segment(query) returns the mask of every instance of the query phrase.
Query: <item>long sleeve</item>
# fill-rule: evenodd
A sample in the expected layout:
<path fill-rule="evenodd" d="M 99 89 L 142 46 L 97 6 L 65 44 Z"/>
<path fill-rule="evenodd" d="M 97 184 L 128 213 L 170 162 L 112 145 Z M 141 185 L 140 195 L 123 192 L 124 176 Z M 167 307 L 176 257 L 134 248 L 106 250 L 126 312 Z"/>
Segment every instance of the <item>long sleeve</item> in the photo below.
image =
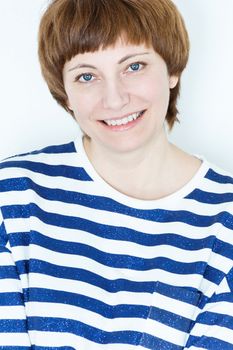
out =
<path fill-rule="evenodd" d="M 225 278 L 224 278 L 214 294 L 210 299 L 206 301 L 198 314 L 194 325 L 189 336 L 185 349 L 194 350 L 208 349 L 209 350 L 233 350 L 233 267 Z"/>
<path fill-rule="evenodd" d="M 0 213 L 0 350 L 26 350 L 31 349 L 29 335 L 27 331 L 27 323 L 22 289 L 20 280 L 15 263 L 14 263 L 8 241 L 8 239 L 4 223 L 1 212 Z"/>
<path fill-rule="evenodd" d="M 191 329 L 186 345 L 185 349 L 194 350 L 198 350 L 202 349 L 209 350 L 233 350 L 233 247 L 232 243 L 233 223 L 233 212 L 232 203 L 230 206 L 226 206 L 221 214 L 223 219 L 222 223 L 222 227 L 218 226 L 218 238 L 215 242 L 213 250 L 213 255 L 209 259 L 209 264 L 217 268 L 215 271 L 220 279 L 218 284 L 212 289 L 211 284 L 209 291 L 205 293 L 200 301 L 199 307 L 194 324 Z M 211 272 L 209 277 L 211 280 Z"/>

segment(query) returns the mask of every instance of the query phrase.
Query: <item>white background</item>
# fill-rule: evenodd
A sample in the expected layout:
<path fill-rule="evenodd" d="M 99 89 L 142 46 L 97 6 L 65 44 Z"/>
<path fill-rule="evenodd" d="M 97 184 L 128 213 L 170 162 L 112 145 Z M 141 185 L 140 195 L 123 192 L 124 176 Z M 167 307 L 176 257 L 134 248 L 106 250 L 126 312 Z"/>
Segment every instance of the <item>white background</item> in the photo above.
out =
<path fill-rule="evenodd" d="M 191 51 L 189 63 L 182 78 L 182 86 L 181 97 L 179 101 L 180 122 L 172 132 L 170 137 L 172 141 L 187 151 L 192 153 L 201 155 L 221 167 L 233 172 L 233 114 L 232 110 L 233 92 L 232 86 L 233 76 L 233 0 L 174 0 L 185 20 L 190 37 L 191 45 Z M 75 138 L 79 130 L 72 117 L 62 110 L 52 98 L 40 74 L 39 63 L 37 57 L 37 35 L 39 19 L 49 0 L 1 0 L 0 5 L 0 67 L 1 71 L 0 92 L 1 109 L 0 114 L 0 158 L 40 148 L 49 144 L 67 142 Z"/>

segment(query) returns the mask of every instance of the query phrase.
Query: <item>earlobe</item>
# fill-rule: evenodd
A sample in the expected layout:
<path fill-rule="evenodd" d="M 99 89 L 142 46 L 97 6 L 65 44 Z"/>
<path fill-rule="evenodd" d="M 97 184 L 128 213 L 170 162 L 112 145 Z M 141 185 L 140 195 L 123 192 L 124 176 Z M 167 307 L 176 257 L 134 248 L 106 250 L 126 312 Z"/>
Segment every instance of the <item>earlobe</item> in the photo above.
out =
<path fill-rule="evenodd" d="M 169 79 L 169 85 L 170 89 L 176 88 L 174 87 L 177 85 L 179 78 L 176 76 L 171 76 Z"/>
<path fill-rule="evenodd" d="M 66 104 L 67 108 L 72 111 L 73 111 L 73 110 L 70 105 L 69 101 L 67 99 Z"/>

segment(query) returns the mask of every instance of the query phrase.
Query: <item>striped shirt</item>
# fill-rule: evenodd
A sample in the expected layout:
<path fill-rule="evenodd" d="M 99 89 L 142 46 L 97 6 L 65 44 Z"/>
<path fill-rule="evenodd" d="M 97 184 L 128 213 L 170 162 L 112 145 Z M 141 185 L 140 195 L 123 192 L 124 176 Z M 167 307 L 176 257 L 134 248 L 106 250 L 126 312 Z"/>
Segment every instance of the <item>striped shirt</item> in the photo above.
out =
<path fill-rule="evenodd" d="M 74 142 L 61 145 L 49 146 L 41 150 L 8 158 L 0 163 L 0 350 L 125 350 L 142 349 L 165 350 L 198 349 L 233 350 L 233 179 L 230 175 L 204 160 L 196 175 L 182 188 L 175 193 L 158 200 L 141 200 L 132 198 L 115 190 L 98 175 L 86 156 L 81 139 L 77 138 Z"/>

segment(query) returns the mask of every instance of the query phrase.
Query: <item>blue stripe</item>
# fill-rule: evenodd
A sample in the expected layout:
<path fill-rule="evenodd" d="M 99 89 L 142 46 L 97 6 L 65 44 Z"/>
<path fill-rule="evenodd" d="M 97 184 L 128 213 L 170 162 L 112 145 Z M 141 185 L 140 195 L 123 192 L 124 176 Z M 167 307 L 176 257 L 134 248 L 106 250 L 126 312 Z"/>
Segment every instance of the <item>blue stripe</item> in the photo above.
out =
<path fill-rule="evenodd" d="M 90 177 L 82 167 L 77 167 L 65 165 L 52 165 L 39 162 L 27 161 L 20 160 L 22 161 L 9 161 L 4 163 L 0 163 L 0 169 L 7 168 L 18 168 L 23 169 L 30 170 L 35 173 L 39 173 L 53 177 L 59 176 L 72 179 L 86 181 L 93 181 Z M 1 185 L 5 191 L 12 189 L 13 190 L 21 190 L 20 186 L 22 181 L 24 183 L 26 179 L 30 184 L 31 180 L 29 178 L 23 177 L 21 178 L 12 178 L 1 181 Z"/>
<path fill-rule="evenodd" d="M 228 285 L 232 293 L 231 294 L 233 297 L 233 269 L 232 267 L 228 274 L 227 279 Z"/>
<path fill-rule="evenodd" d="M 0 327 L 1 333 L 27 333 L 26 322 L 25 320 L 5 319 L 1 320 L 0 318 Z"/>
<path fill-rule="evenodd" d="M 219 214 L 211 216 L 204 216 L 181 210 L 182 211 L 169 211 L 160 209 L 154 210 L 145 211 L 134 209 L 130 210 L 130 207 L 128 212 L 127 209 L 125 213 L 123 210 L 121 214 L 133 216 L 150 221 L 165 223 L 174 222 L 182 222 L 192 226 L 201 227 L 208 227 L 214 224 L 218 223 L 222 223 L 226 227 L 232 227 L 232 221 L 229 220 L 229 215 L 233 221 L 233 216 L 226 212 L 220 212 Z M 29 205 L 19 205 L 3 206 L 2 211 L 5 219 L 12 218 L 18 218 L 22 217 L 22 212 L 31 212 L 31 215 L 36 217 L 42 220 L 43 222 L 59 226 L 70 228 L 77 228 L 77 223 L 80 223 L 80 218 L 47 212 L 43 210 L 33 203 Z M 91 221 L 86 220 L 86 222 L 93 224 Z M 78 203 L 78 199 L 77 197 L 77 205 Z M 95 200 L 93 197 L 93 203 Z M 102 199 L 103 203 L 104 201 L 103 197 Z M 23 216 L 24 218 L 29 216 Z M 94 205 L 92 202 L 92 206 Z"/>
<path fill-rule="evenodd" d="M 156 282 L 152 281 L 138 282 L 122 279 L 109 280 L 87 270 L 77 268 L 67 267 L 62 267 L 55 265 L 39 260 L 34 259 L 30 261 L 29 268 L 31 273 L 39 273 L 60 278 L 82 281 L 98 287 L 104 290 L 109 292 L 114 293 L 121 291 L 129 291 L 137 293 L 146 292 L 153 293 L 155 289 Z M 22 261 L 17 263 L 17 267 L 20 273 L 26 273 L 25 268 L 25 263 Z"/>
<path fill-rule="evenodd" d="M 9 249 L 5 247 L 8 241 L 8 237 L 9 238 L 7 233 L 6 230 L 4 222 L 1 222 L 0 229 L 0 251 L 3 252 L 7 252 L 5 251 L 9 252 Z M 0 209 L 1 211 L 1 206 Z"/>
<path fill-rule="evenodd" d="M 194 305 L 196 305 L 200 297 L 200 293 L 193 288 L 177 287 L 154 281 L 144 281 L 140 282 L 121 279 L 109 280 L 87 270 L 69 267 L 63 267 L 42 261 L 34 259 L 30 261 L 29 268 L 31 273 L 39 273 L 60 278 L 82 281 L 102 289 L 111 293 L 115 293 L 121 291 L 126 291 L 138 293 L 142 292 L 145 293 L 154 293 L 155 291 L 163 295 Z M 24 260 L 16 263 L 20 273 L 26 273 Z"/>
<path fill-rule="evenodd" d="M 188 263 L 178 262 L 168 258 L 162 257 L 157 257 L 149 259 L 132 256 L 128 255 L 114 254 L 103 252 L 91 246 L 82 243 L 70 242 L 66 242 L 41 235 L 33 231 L 31 234 L 31 243 L 45 248 L 55 252 L 73 255 L 83 256 L 95 261 L 105 266 L 117 268 L 131 269 L 137 271 L 147 271 L 159 268 L 173 273 L 182 274 L 203 274 L 206 268 L 206 262 L 200 262 L 202 261 Z"/>
<path fill-rule="evenodd" d="M 202 348 L 210 350 L 233 350 L 233 344 L 230 343 L 226 341 L 223 341 L 213 337 L 209 337 L 205 335 L 201 337 L 193 336 L 191 335 L 188 340 L 187 344 L 186 345 L 187 348 L 191 348 L 191 346 L 197 346 L 198 348 Z"/>
<path fill-rule="evenodd" d="M 209 236 L 205 238 L 201 239 L 194 239 L 183 237 L 177 234 L 167 233 L 159 234 L 149 234 L 140 232 L 129 228 L 121 227 L 108 226 L 108 230 L 106 229 L 106 225 L 93 223 L 90 221 L 80 218 L 82 230 L 86 226 L 85 232 L 88 227 L 88 233 L 100 237 L 107 239 L 136 243 L 144 246 L 153 247 L 164 245 L 167 245 L 183 249 L 189 251 L 193 251 L 208 248 L 212 250 L 214 244 L 216 240 L 216 236 Z M 32 231 L 30 232 L 19 232 L 11 234 L 9 239 L 12 247 L 25 245 L 26 247 L 30 242 L 31 232 L 35 233 L 37 231 Z"/>
<path fill-rule="evenodd" d="M 96 312 L 107 318 L 128 317 L 147 318 L 149 313 L 149 306 L 139 305 L 121 304 L 113 306 L 104 303 L 96 299 L 75 293 L 61 291 L 51 290 L 40 288 L 31 288 L 30 290 L 26 289 L 24 291 L 25 297 L 27 302 L 35 302 L 33 301 L 42 302 L 51 302 L 62 303 L 80 307 Z M 197 305 L 199 299 L 199 295 L 183 287 L 175 287 L 171 286 L 170 292 L 167 296 L 174 299 L 183 301 L 192 304 Z M 181 321 L 178 322 L 187 322 L 188 319 L 174 314 L 174 321 L 176 317 Z M 167 317 L 170 313 L 165 310 L 167 320 L 169 320 L 169 317 Z M 150 310 L 150 318 L 154 318 L 155 316 L 151 317 L 152 310 Z M 159 292 L 159 290 L 155 289 L 155 292 Z M 182 294 L 179 289 L 183 289 Z M 156 317 L 158 316 L 156 311 Z M 178 329 L 180 327 L 177 325 Z"/>
<path fill-rule="evenodd" d="M 209 169 L 205 177 L 206 178 L 215 182 L 222 184 L 233 184 L 233 178 L 231 176 L 220 174 L 216 172 L 213 169 Z"/>
<path fill-rule="evenodd" d="M 25 247 L 30 245 L 31 236 L 31 232 L 17 232 L 9 235 L 9 240 L 11 247 L 22 246 L 24 246 Z"/>
<path fill-rule="evenodd" d="M 28 317 L 28 324 L 29 330 L 33 330 L 49 332 L 64 332 L 74 334 L 85 338 L 96 343 L 103 344 L 127 344 L 136 345 L 139 343 L 142 333 L 135 331 L 123 331 L 107 332 L 97 328 L 88 325 L 79 321 L 71 320 L 70 319 L 56 318 Z"/>
<path fill-rule="evenodd" d="M 231 292 L 226 292 L 228 293 L 215 294 L 211 297 L 211 302 L 215 303 L 225 301 L 233 304 L 233 293 Z M 232 275 L 231 273 L 231 277 L 233 277 Z"/>
<path fill-rule="evenodd" d="M 171 343 L 167 341 L 163 340 L 149 334 L 145 333 L 144 333 L 142 338 L 140 342 L 140 345 L 148 349 L 155 350 L 182 350 L 183 348 L 183 346 L 179 346 Z M 161 335 L 162 337 L 162 334 Z"/>
<path fill-rule="evenodd" d="M 197 305 L 199 300 L 201 296 L 201 293 L 193 290 L 188 289 L 185 287 L 179 287 L 171 285 L 166 284 L 161 282 L 157 282 L 156 289 L 158 293 L 168 297 L 188 303 L 192 305 Z"/>
<path fill-rule="evenodd" d="M 221 282 L 225 275 L 225 273 L 209 265 L 207 265 L 205 271 L 203 275 L 204 278 L 218 285 Z"/>
<path fill-rule="evenodd" d="M 69 346 L 53 347 L 36 346 L 35 346 L 30 346 L 32 347 L 29 349 L 33 350 L 74 350 L 74 348 Z M 78 350 L 78 348 L 76 349 Z M 16 348 L 15 350 L 17 350 Z"/>
<path fill-rule="evenodd" d="M 223 279 L 223 272 L 212 267 L 206 266 L 206 262 L 196 261 L 198 262 L 188 263 L 178 262 L 168 258 L 162 257 L 156 257 L 151 259 L 139 258 L 139 257 L 116 254 L 112 254 L 104 252 L 92 247 L 81 243 L 67 242 L 50 238 L 40 234 L 35 231 L 31 231 L 31 243 L 51 250 L 52 251 L 68 254 L 78 255 L 87 257 L 104 265 L 109 267 L 131 269 L 137 271 L 145 271 L 152 270 L 159 268 L 172 273 L 181 274 L 199 274 L 204 275 L 205 278 L 217 284 Z M 20 268 L 18 261 L 16 266 L 20 269 L 21 273 L 27 273 L 27 270 Z M 29 264 L 32 264 L 32 258 Z"/>
<path fill-rule="evenodd" d="M 28 347 L 20 346 L 1 346 L 0 344 L 0 350 L 74 350 L 74 348 L 69 346 L 53 347 L 49 347 L 37 346 L 33 345 Z"/>
<path fill-rule="evenodd" d="M 149 307 L 142 305 L 132 305 L 128 304 L 110 305 L 98 300 L 84 295 L 68 292 L 52 290 L 41 288 L 30 288 L 30 290 L 24 292 L 30 296 L 28 302 L 44 302 L 65 304 L 80 307 L 84 309 L 89 310 L 98 314 L 106 318 L 111 319 L 123 317 L 124 318 L 147 318 L 149 311 Z"/>
<path fill-rule="evenodd" d="M 50 145 L 38 150 L 36 150 L 24 153 L 17 154 L 6 158 L 5 160 L 11 159 L 17 157 L 21 157 L 31 155 L 50 154 L 60 154 L 73 153 L 77 153 L 76 150 L 73 140 L 72 142 L 63 144 L 55 145 Z"/>
<path fill-rule="evenodd" d="M 0 344 L 0 350 L 29 350 L 33 349 L 37 350 L 40 348 L 36 347 L 36 349 L 34 346 L 34 348 L 30 346 L 29 347 L 19 346 L 1 346 Z M 53 349 L 52 347 L 51 350 Z M 72 350 L 74 350 L 73 348 Z"/>
<path fill-rule="evenodd" d="M 225 242 L 218 239 L 216 239 L 216 241 L 214 245 L 214 252 L 221 255 L 233 260 L 233 245 Z"/>
<path fill-rule="evenodd" d="M 232 316 L 225 314 L 216 313 L 212 312 L 207 312 L 208 311 L 201 313 L 201 314 L 198 318 L 198 323 L 209 325 L 218 325 L 222 327 L 228 328 L 232 330 L 233 330 L 233 316 Z"/>
<path fill-rule="evenodd" d="M 192 320 L 174 313 L 155 307 L 151 307 L 151 312 L 150 310 L 149 318 L 166 325 L 176 329 L 184 332 L 189 333 L 191 327 L 193 323 L 193 321 Z"/>
<path fill-rule="evenodd" d="M 44 154 L 63 154 L 72 153 L 76 153 L 76 149 L 73 141 L 71 141 L 71 142 L 63 144 L 54 145 L 50 145 L 38 150 L 33 151 L 28 153 L 26 153 L 26 155 L 29 154 L 35 155 L 43 153 Z"/>
<path fill-rule="evenodd" d="M 0 253 L 5 253 L 5 252 L 9 253 L 9 250 L 4 246 L 0 246 Z"/>
<path fill-rule="evenodd" d="M 15 266 L 10 265 L 8 266 L 1 266 L 0 264 L 0 280 L 3 279 L 19 279 L 18 275 L 16 271 Z"/>
<path fill-rule="evenodd" d="M 7 292 L 3 293 L 0 293 L 0 306 L 16 306 L 23 305 L 24 302 L 22 293 L 16 292 Z"/>
<path fill-rule="evenodd" d="M 4 217 L 4 219 L 15 218 L 29 218 L 30 216 L 30 205 L 12 205 L 10 206 L 4 206 L 0 209 L 2 209 L 2 213 Z"/>
<path fill-rule="evenodd" d="M 33 350 L 74 350 L 74 348 L 69 346 L 53 347 L 36 346 L 35 346 L 30 346 L 32 347 L 29 349 Z M 76 349 L 78 350 L 78 348 Z"/>
<path fill-rule="evenodd" d="M 189 199 L 193 199 L 199 202 L 210 204 L 217 204 L 231 202 L 233 201 L 233 193 L 224 193 L 218 194 L 220 193 L 214 193 L 203 191 L 199 189 L 196 189 L 184 198 Z"/>
<path fill-rule="evenodd" d="M 67 346 L 57 347 L 49 347 L 35 346 L 33 345 L 28 347 L 18 346 L 0 346 L 0 350 L 74 350 L 74 348 L 72 347 Z"/>

